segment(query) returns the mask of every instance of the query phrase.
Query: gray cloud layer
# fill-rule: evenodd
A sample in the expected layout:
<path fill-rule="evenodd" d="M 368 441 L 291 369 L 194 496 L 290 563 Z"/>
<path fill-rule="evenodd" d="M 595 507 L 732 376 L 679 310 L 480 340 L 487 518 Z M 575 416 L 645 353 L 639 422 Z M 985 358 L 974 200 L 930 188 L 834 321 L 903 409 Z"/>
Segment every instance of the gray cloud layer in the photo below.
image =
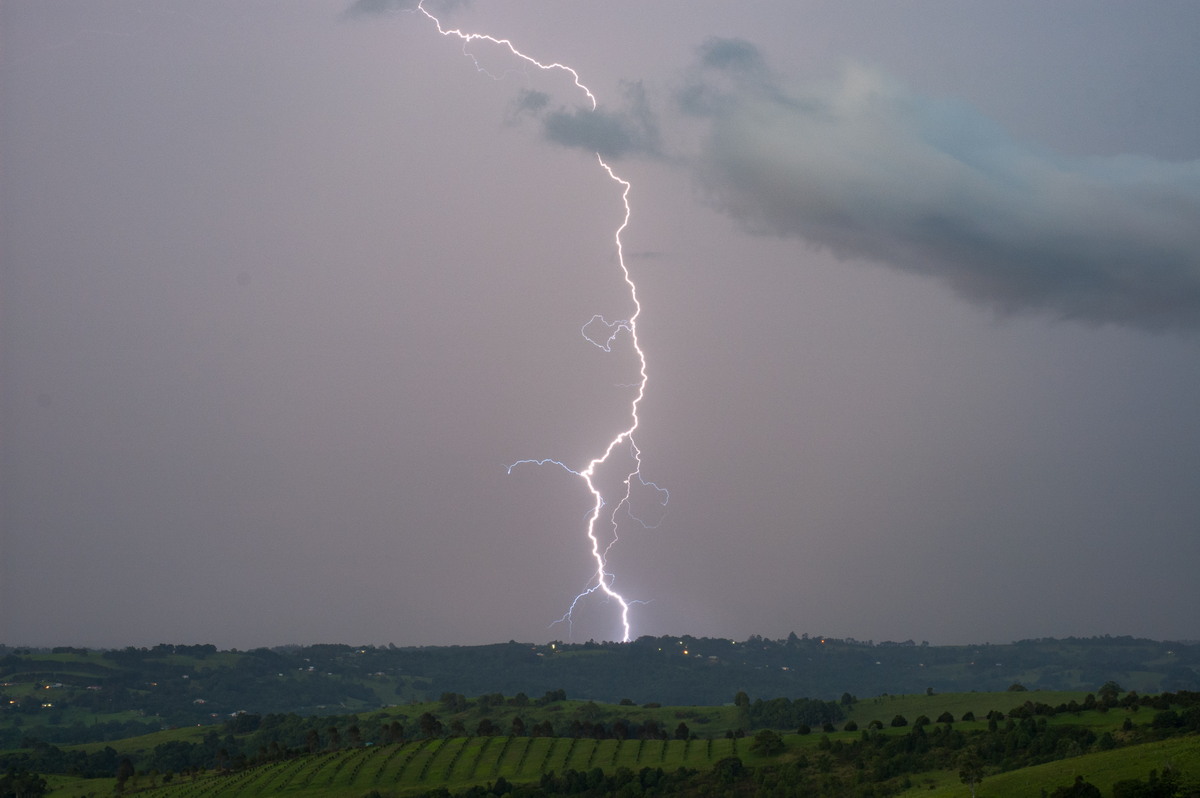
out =
<path fill-rule="evenodd" d="M 840 257 L 862 257 L 942 279 L 968 299 L 1008 312 L 1040 310 L 1063 318 L 1155 329 L 1198 326 L 1200 315 L 1200 161 L 1172 163 L 1139 156 L 1065 158 L 1013 140 L 1003 130 L 966 104 L 922 97 L 873 71 L 851 67 L 835 82 L 790 89 L 769 74 L 755 47 L 740 40 L 712 40 L 702 48 L 700 63 L 679 98 L 683 111 L 706 122 L 704 141 L 694 166 L 713 203 L 755 232 L 801 238 L 827 247 Z"/>
<path fill-rule="evenodd" d="M 659 127 L 648 103 L 642 83 L 624 83 L 624 107 L 614 110 L 603 107 L 595 109 L 577 107 L 569 110 L 564 108 L 549 110 L 549 96 L 541 92 L 527 90 L 517 99 L 513 116 L 530 115 L 540 120 L 544 137 L 549 141 L 560 145 L 598 153 L 606 158 L 618 158 L 632 154 L 658 155 L 661 151 Z"/>
<path fill-rule="evenodd" d="M 704 124 L 701 148 L 691 156 L 671 159 L 691 166 L 713 205 L 741 221 L 751 232 L 800 238 L 828 248 L 841 258 L 863 258 L 941 279 L 967 299 L 1007 313 L 1042 311 L 1060 318 L 1149 329 L 1195 328 L 1200 318 L 1200 161 L 1173 163 L 1142 156 L 1065 157 L 1013 139 L 1002 128 L 965 103 L 921 97 L 878 72 L 852 66 L 836 81 L 793 87 L 772 75 L 756 46 L 742 40 L 711 39 L 700 50 L 699 61 L 677 99 L 681 111 Z M 622 110 L 548 110 L 547 96 L 531 91 L 518 101 L 517 111 L 539 117 L 546 140 L 612 157 L 664 154 L 659 129 L 640 84 L 629 84 Z"/>
<path fill-rule="evenodd" d="M 418 0 L 354 0 L 356 1 L 343 12 L 343 16 L 348 18 L 373 16 L 401 11 L 411 11 L 416 9 L 418 5 Z"/>

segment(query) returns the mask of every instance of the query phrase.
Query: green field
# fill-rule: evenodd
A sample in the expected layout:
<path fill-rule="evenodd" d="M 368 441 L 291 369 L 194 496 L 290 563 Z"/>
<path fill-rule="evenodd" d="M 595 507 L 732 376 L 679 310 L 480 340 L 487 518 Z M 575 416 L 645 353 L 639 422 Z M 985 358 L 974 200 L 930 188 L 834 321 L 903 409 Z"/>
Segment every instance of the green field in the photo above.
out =
<path fill-rule="evenodd" d="M 143 775 L 129 787 L 157 798 L 222 798 L 268 796 L 307 798 L 366 794 L 376 790 L 385 795 L 413 795 L 445 787 L 452 792 L 496 782 L 501 777 L 512 783 L 535 782 L 546 772 L 602 770 L 609 774 L 623 767 L 636 773 L 644 768 L 707 770 L 722 759 L 736 755 L 749 766 L 795 761 L 798 756 L 818 754 L 823 735 L 784 735 L 785 751 L 776 757 L 759 756 L 751 750 L 751 739 L 633 740 L 597 740 L 581 738 L 474 737 L 424 740 L 323 753 L 254 767 L 238 773 L 177 777 L 167 785 Z M 979 798 L 1023 798 L 1070 783 L 1080 774 L 1107 794 L 1116 780 L 1144 778 L 1151 769 L 1178 768 L 1189 774 L 1200 773 L 1200 739 L 1194 735 L 1093 753 L 1004 773 L 986 774 L 977 791 Z M 965 795 L 965 788 L 953 771 L 931 771 L 910 776 L 912 786 L 900 795 L 939 798 Z M 112 793 L 114 780 L 86 780 L 53 777 L 51 795 L 69 798 Z M 854 738 L 855 734 L 837 733 L 830 740 Z"/>
<path fill-rule="evenodd" d="M 777 729 L 783 749 L 767 754 L 755 746 L 755 729 L 740 737 L 729 731 L 745 725 L 747 707 L 641 706 L 564 700 L 516 706 L 477 699 L 454 713 L 446 702 L 426 702 L 319 721 L 321 751 L 309 754 L 295 747 L 277 749 L 270 757 L 251 729 L 235 735 L 235 719 L 222 726 L 189 726 L 113 741 L 68 747 L 91 753 L 110 746 L 135 762 L 152 761 L 156 747 L 217 740 L 235 753 L 244 742 L 241 758 L 227 755 L 219 766 L 183 773 L 138 772 L 125 783 L 124 792 L 165 798 L 302 797 L 418 795 L 441 789 L 454 793 L 499 782 L 534 784 L 548 774 L 579 773 L 585 778 L 642 778 L 645 772 L 696 771 L 695 779 L 711 778 L 717 764 L 735 757 L 758 774 L 741 774 L 742 784 L 780 785 L 780 794 L 851 795 L 862 785 L 879 784 L 890 794 L 944 796 L 968 794 L 955 769 L 946 769 L 958 750 L 982 746 L 996 752 L 1021 735 L 1051 740 L 1051 748 L 1035 754 L 1005 753 L 987 760 L 977 798 L 1037 796 L 1082 776 L 1108 795 L 1115 781 L 1146 778 L 1150 770 L 1181 769 L 1190 780 L 1200 776 L 1200 735 L 1152 727 L 1158 712 L 1154 707 L 1134 705 L 1014 719 L 1009 713 L 1020 706 L 1082 704 L 1086 694 L 1074 692 L 1008 691 L 888 696 L 858 700 L 843 707 L 847 717 L 834 725 L 834 731 L 799 734 L 794 727 Z M 613 724 L 618 718 L 633 723 L 655 722 L 658 732 L 643 739 L 561 735 L 572 724 Z M 453 724 L 472 730 L 486 717 L 499 729 L 507 729 L 518 713 L 529 726 L 552 719 L 560 736 L 461 735 L 449 731 Z M 49 775 L 50 795 L 71 798 L 115 794 L 115 778 L 86 779 Z M 395 722 L 412 727 L 421 713 L 436 714 L 449 733 L 392 744 L 374 735 Z M 923 771 L 903 762 L 907 752 L 942 752 L 923 761 L 941 768 Z M 956 718 L 952 724 L 935 722 L 945 712 Z M 337 742 L 333 724 L 341 724 L 344 742 Z M 918 729 L 915 722 L 921 715 L 934 721 Z M 992 710 L 1004 715 L 994 723 L 986 718 Z M 891 726 L 896 715 L 906 718 L 907 725 Z M 876 731 L 867 728 L 877 719 L 884 728 Z M 960 721 L 969 710 L 977 720 Z M 848 720 L 859 728 L 845 731 Z"/>
<path fill-rule="evenodd" d="M 1071 785 L 1077 775 L 1100 789 L 1105 796 L 1110 793 L 1113 783 L 1123 780 L 1138 779 L 1145 780 L 1150 770 L 1162 771 L 1169 766 L 1193 777 L 1200 774 L 1200 738 L 1193 736 L 1139 745 L 1124 749 L 1094 753 L 1013 771 L 986 776 L 977 789 L 977 798 L 1026 798 L 1039 795 L 1043 788 L 1052 791 L 1055 787 Z M 938 771 L 924 774 L 918 784 L 900 794 L 909 798 L 924 796 L 928 798 L 961 798 L 967 792 L 955 773 Z"/>
<path fill-rule="evenodd" d="M 187 778 L 153 790 L 151 794 L 165 798 L 220 798 L 227 796 L 311 796 L 358 795 L 374 790 L 402 795 L 445 787 L 453 791 L 503 778 L 513 783 L 538 781 L 544 772 L 576 771 L 654 768 L 674 770 L 680 767 L 703 769 L 736 752 L 745 758 L 750 744 L 745 740 L 647 740 L 597 740 L 582 738 L 547 738 L 471 737 L 416 741 L 399 745 L 374 746 L 319 755 L 261 766 L 231 775 L 206 775 L 193 781 Z M 76 796 L 87 785 L 81 781 L 65 785 L 53 795 Z M 144 778 L 139 787 L 149 786 Z"/>

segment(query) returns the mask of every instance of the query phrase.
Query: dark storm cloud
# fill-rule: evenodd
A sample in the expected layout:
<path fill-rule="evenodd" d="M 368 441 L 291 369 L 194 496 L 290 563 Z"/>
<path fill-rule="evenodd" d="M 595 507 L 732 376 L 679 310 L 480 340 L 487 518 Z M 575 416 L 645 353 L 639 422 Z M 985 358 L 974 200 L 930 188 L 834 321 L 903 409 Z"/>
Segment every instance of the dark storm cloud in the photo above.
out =
<path fill-rule="evenodd" d="M 647 101 L 641 82 L 624 84 L 624 106 L 620 110 L 577 108 L 570 110 L 563 109 L 542 113 L 543 134 L 547 140 L 560 145 L 598 153 L 607 158 L 615 158 L 636 153 L 654 155 L 660 152 L 660 136 L 657 123 Z M 545 96 L 537 92 L 526 92 L 518 102 L 518 110 L 538 114 L 546 107 Z"/>
<path fill-rule="evenodd" d="M 635 149 L 640 149 L 635 131 L 628 126 L 622 117 L 602 110 L 590 111 L 580 109 L 573 111 L 560 110 L 547 115 L 543 122 L 544 135 L 551 141 L 569 147 L 576 147 L 599 153 L 606 157 L 618 157 Z"/>
<path fill-rule="evenodd" d="M 700 48 L 700 63 L 705 67 L 762 74 L 765 69 L 765 63 L 759 51 L 753 44 L 741 39 L 713 37 L 706 41 Z"/>
<path fill-rule="evenodd" d="M 549 95 L 543 92 L 530 90 L 525 90 L 518 97 L 514 105 L 514 115 L 526 113 L 538 114 L 546 108 L 550 101 Z"/>
<path fill-rule="evenodd" d="M 357 17 L 372 16 L 400 11 L 408 11 L 415 10 L 418 5 L 418 0 L 357 0 L 343 12 L 343 17 Z"/>
<path fill-rule="evenodd" d="M 399 11 L 415 11 L 421 0 L 357 0 L 342 13 L 343 18 L 366 17 L 392 13 Z M 470 5 L 471 0 L 436 0 L 432 2 L 426 1 L 425 8 L 436 14 L 440 14 L 461 7 L 466 7 Z"/>
<path fill-rule="evenodd" d="M 711 40 L 701 49 L 699 63 L 678 98 L 682 111 L 704 121 L 706 131 L 695 167 L 712 203 L 758 233 L 798 237 L 827 247 L 839 257 L 872 259 L 903 270 L 938 277 L 970 300 L 1008 312 L 1039 311 L 1063 318 L 1152 329 L 1197 327 L 1200 317 L 1200 161 L 1173 163 L 1140 156 L 1063 157 L 1016 140 L 965 103 L 922 97 L 870 69 L 850 68 L 833 82 L 793 88 L 770 76 L 753 46 L 738 40 Z"/>

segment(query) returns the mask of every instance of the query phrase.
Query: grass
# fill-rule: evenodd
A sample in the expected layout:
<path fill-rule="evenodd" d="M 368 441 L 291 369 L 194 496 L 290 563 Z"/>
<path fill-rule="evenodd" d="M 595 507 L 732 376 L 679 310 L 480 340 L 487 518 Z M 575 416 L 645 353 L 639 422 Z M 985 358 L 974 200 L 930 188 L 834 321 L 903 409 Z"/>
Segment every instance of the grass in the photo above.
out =
<path fill-rule="evenodd" d="M 89 753 L 102 750 L 106 747 L 120 747 L 122 754 L 130 755 L 147 753 L 160 744 L 173 741 L 185 741 L 199 743 L 206 734 L 213 732 L 223 733 L 222 726 L 202 725 L 200 726 L 185 726 L 122 739 L 118 741 L 102 741 L 61 747 L 65 750 L 79 750 Z"/>
<path fill-rule="evenodd" d="M 554 716 L 556 724 L 577 718 L 591 722 L 624 716 L 634 722 L 653 717 L 670 732 L 680 718 L 694 730 L 703 723 L 710 729 L 706 737 L 688 740 L 659 740 L 480 736 L 411 741 L 403 744 L 369 745 L 267 764 L 231 774 L 182 777 L 149 791 L 150 798 L 268 798 L 322 798 L 335 795 L 364 795 L 373 790 L 397 797 L 444 787 L 453 791 L 503 778 L 513 783 L 532 782 L 551 771 L 600 769 L 610 774 L 619 768 L 708 769 L 725 757 L 738 756 L 750 767 L 805 758 L 817 762 L 824 737 L 834 742 L 860 739 L 861 731 L 799 734 L 782 729 L 786 751 L 770 758 L 752 750 L 753 738 L 724 738 L 725 718 L 737 716 L 734 707 L 680 707 L 646 708 L 566 700 L 547 707 L 475 707 L 457 716 L 443 714 L 439 703 L 414 704 L 378 713 L 386 719 L 404 713 L 409 719 L 424 711 L 436 712 L 444 721 L 486 715 L 504 729 L 506 715 L 524 714 L 527 720 Z M 1161 770 L 1169 762 L 1194 778 L 1200 774 L 1200 748 L 1195 735 L 1085 755 L 1012 772 L 987 774 L 978 791 L 979 798 L 1037 795 L 1042 789 L 1068 785 L 1080 774 L 1107 794 L 1115 780 L 1145 778 L 1151 769 Z M 979 720 L 953 723 L 956 729 L 967 731 L 987 729 L 986 714 L 993 709 L 1005 713 L 1027 701 L 1054 705 L 1084 700 L 1082 692 L 1014 692 L 889 696 L 858 701 L 847 712 L 863 731 L 871 720 L 879 719 L 887 736 L 911 734 L 913 721 L 922 714 L 934 720 L 945 711 L 958 718 L 969 709 Z M 1122 709 L 1059 714 L 1047 722 L 1090 728 L 1098 736 L 1109 730 L 1120 739 L 1119 728 L 1128 717 L 1141 726 L 1149 722 L 1154 711 L 1143 708 L 1139 713 Z M 905 795 L 949 796 L 966 794 L 956 772 L 938 771 L 909 775 L 913 786 Z M 124 755 L 149 750 L 167 740 L 199 740 L 215 727 L 178 728 L 128 739 L 115 745 Z M 114 779 L 87 780 L 51 777 L 52 795 L 70 798 L 113 793 Z M 893 729 L 889 722 L 896 715 L 906 716 L 910 725 Z M 137 788 L 148 789 L 148 777 L 142 776 Z M 78 746 L 91 751 L 107 743 Z"/>
<path fill-rule="evenodd" d="M 738 755 L 750 765 L 774 761 L 751 752 L 749 740 L 594 740 L 590 739 L 476 737 L 426 741 L 353 749 L 268 765 L 225 776 L 208 775 L 194 782 L 186 780 L 150 791 L 157 798 L 220 798 L 270 796 L 289 798 L 364 794 L 373 789 L 402 796 L 443 786 L 455 792 L 470 785 L 494 782 L 500 775 L 512 783 L 535 781 L 545 772 L 599 768 L 610 773 L 620 766 L 636 771 L 644 767 L 673 770 L 679 767 L 706 769 L 725 756 Z M 1073 781 L 1078 774 L 1108 793 L 1115 780 L 1145 778 L 1150 769 L 1161 769 L 1168 763 L 1192 774 L 1200 770 L 1200 747 L 1191 736 L 1087 755 L 1011 772 L 987 775 L 978 790 L 979 798 L 1023 798 Z M 964 788 L 953 771 L 936 771 L 912 776 L 913 786 L 904 795 L 938 798 L 963 795 Z M 54 783 L 56 796 L 81 796 L 104 787 L 93 781 L 59 779 Z M 814 747 L 821 735 L 786 735 L 785 760 Z"/>
<path fill-rule="evenodd" d="M 147 791 L 153 798 L 230 798 L 239 797 L 320 798 L 336 795 L 361 795 L 373 790 L 401 796 L 443 787 L 456 791 L 502 777 L 513 783 L 536 781 L 544 772 L 598 768 L 610 774 L 621 766 L 636 772 L 644 767 L 672 770 L 681 767 L 705 770 L 724 757 L 737 755 L 751 766 L 813 754 L 823 735 L 783 735 L 788 749 L 778 758 L 762 757 L 751 750 L 751 739 L 639 740 L 596 740 L 585 738 L 470 737 L 415 741 L 403 744 L 361 747 L 268 764 L 229 775 L 208 774 L 195 779 L 180 777 L 173 783 Z M 1194 735 L 1090 754 L 1010 772 L 987 774 L 978 789 L 978 798 L 1021 798 L 1070 783 L 1080 774 L 1107 794 L 1116 780 L 1145 779 L 1151 769 L 1161 770 L 1168 765 L 1193 775 L 1200 773 L 1200 748 Z M 902 794 L 935 798 L 963 795 L 965 789 L 954 771 L 934 771 L 910 776 L 914 786 Z M 50 777 L 54 798 L 79 798 L 112 793 L 113 779 L 91 780 Z M 1109 712 L 1110 725 L 1117 726 L 1125 713 Z M 858 734 L 839 732 L 828 737 L 846 739 Z M 886 733 L 905 734 L 908 729 L 888 729 Z M 145 776 L 137 787 L 149 787 Z"/>
<path fill-rule="evenodd" d="M 1130 779 L 1145 780 L 1152 769 L 1162 771 L 1167 764 L 1193 778 L 1200 773 L 1200 745 L 1195 737 L 1181 737 L 1103 752 L 1093 753 L 1009 772 L 987 775 L 977 787 L 977 798 L 1026 798 L 1040 794 L 1043 788 L 1050 792 L 1060 786 L 1070 786 L 1079 775 L 1108 795 L 1114 782 Z M 900 794 L 909 798 L 961 798 L 966 792 L 956 773 L 942 771 L 927 773 L 913 779 L 914 787 Z"/>
<path fill-rule="evenodd" d="M 707 768 L 733 750 L 732 740 L 692 741 L 595 740 L 586 738 L 540 738 L 468 737 L 359 748 L 256 767 L 237 774 L 204 776 L 194 782 L 185 779 L 149 792 L 157 798 L 231 798 L 235 796 L 276 796 L 295 797 L 363 794 L 373 789 L 401 794 L 426 791 L 441 786 L 454 790 L 497 780 L 501 776 L 511 782 L 535 782 L 544 772 L 598 768 L 610 772 L 623 766 L 635 771 L 645 767 L 673 770 L 679 767 Z M 78 792 L 54 792 L 55 796 L 82 795 Z M 97 781 L 88 781 L 91 791 L 95 791 Z"/>
<path fill-rule="evenodd" d="M 115 778 L 101 779 L 87 779 L 62 775 L 49 775 L 45 777 L 51 795 L 57 798 L 85 798 L 90 795 L 108 795 L 113 792 L 116 782 Z"/>

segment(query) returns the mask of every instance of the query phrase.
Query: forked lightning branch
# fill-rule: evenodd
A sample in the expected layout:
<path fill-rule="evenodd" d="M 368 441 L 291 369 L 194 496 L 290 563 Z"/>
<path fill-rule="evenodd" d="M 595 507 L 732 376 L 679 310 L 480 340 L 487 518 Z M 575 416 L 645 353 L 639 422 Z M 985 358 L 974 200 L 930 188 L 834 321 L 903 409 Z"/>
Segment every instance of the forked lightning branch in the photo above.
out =
<path fill-rule="evenodd" d="M 576 596 L 563 616 L 556 621 L 570 624 L 581 602 L 593 596 L 606 599 L 614 604 L 619 615 L 621 640 L 631 640 L 630 606 L 639 602 L 625 597 L 614 588 L 615 577 L 608 565 L 609 554 L 618 540 L 620 522 L 627 519 L 643 527 L 650 526 L 635 516 L 631 506 L 635 489 L 650 489 L 664 507 L 668 501 L 668 491 L 641 477 L 641 452 L 634 439 L 640 423 L 639 410 L 648 382 L 646 357 L 639 340 L 637 322 L 642 310 L 635 284 L 625 261 L 622 236 L 630 221 L 629 182 L 617 175 L 598 152 L 598 164 L 618 188 L 624 212 L 613 236 L 620 271 L 627 286 L 634 311 L 628 318 L 610 322 L 598 314 L 582 326 L 582 333 L 585 339 L 607 352 L 622 334 L 629 339 L 638 365 L 638 378 L 630 405 L 627 426 L 614 434 L 602 452 L 581 467 L 574 467 L 554 458 L 520 460 L 507 467 L 510 474 L 515 467 L 554 465 L 580 478 L 591 497 L 591 508 L 586 517 L 585 532 L 594 569 L 586 588 Z M 564 73 L 587 99 L 592 111 L 597 109 L 596 97 L 571 67 L 558 63 L 543 63 L 520 51 L 508 40 L 446 27 L 420 3 L 416 9 L 435 25 L 442 36 L 461 40 L 465 54 L 473 60 L 477 68 L 484 71 L 469 49 L 471 43 L 480 42 L 507 50 L 512 57 L 541 70 Z M 601 486 L 600 472 L 626 453 L 631 464 L 616 489 L 606 492 Z M 604 338 L 589 331 L 603 329 Z"/>

